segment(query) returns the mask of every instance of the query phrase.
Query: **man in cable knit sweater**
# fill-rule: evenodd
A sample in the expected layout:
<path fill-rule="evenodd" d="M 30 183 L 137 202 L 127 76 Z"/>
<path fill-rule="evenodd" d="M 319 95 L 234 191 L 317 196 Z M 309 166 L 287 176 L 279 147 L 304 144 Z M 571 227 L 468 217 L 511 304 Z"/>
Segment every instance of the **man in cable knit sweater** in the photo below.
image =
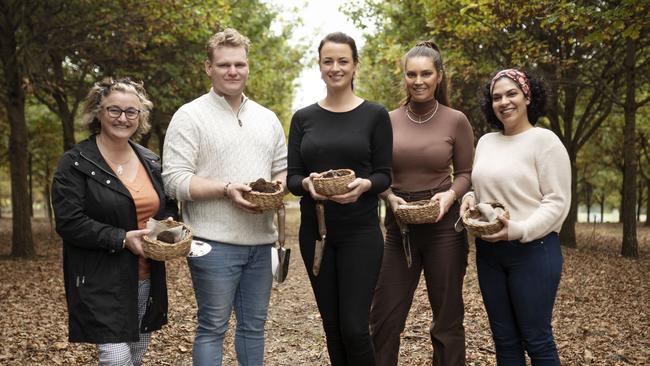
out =
<path fill-rule="evenodd" d="M 207 47 L 208 59 L 205 63 L 205 70 L 212 82 L 212 89 L 206 94 L 184 105 L 174 115 L 165 136 L 163 160 L 163 179 L 167 193 L 182 202 L 184 221 L 191 226 L 196 239 L 209 243 L 213 248 L 207 256 L 188 258 L 198 309 L 198 324 L 193 349 L 193 365 L 221 365 L 223 340 L 233 306 L 237 317 L 235 345 L 239 365 L 262 365 L 264 352 L 264 330 L 272 282 L 271 265 L 271 247 L 277 237 L 271 213 L 259 213 L 251 203 L 243 199 L 242 192 L 251 190 L 245 183 L 261 179 L 285 182 L 287 164 L 286 160 L 287 150 L 282 125 L 274 113 L 242 95 L 249 71 L 247 59 L 249 40 L 233 29 L 227 29 L 214 35 L 209 41 Z"/>

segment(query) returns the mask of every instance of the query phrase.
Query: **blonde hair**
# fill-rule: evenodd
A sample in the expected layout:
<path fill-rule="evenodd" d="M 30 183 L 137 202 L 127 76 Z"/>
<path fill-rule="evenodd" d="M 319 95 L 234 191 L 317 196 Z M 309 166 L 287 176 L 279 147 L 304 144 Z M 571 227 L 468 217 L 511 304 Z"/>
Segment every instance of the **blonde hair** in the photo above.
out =
<path fill-rule="evenodd" d="M 236 30 L 232 28 L 227 28 L 220 32 L 216 33 L 208 40 L 206 48 L 208 59 L 210 61 L 212 61 L 213 54 L 214 50 L 220 47 L 243 47 L 248 55 L 248 51 L 250 44 L 250 40 L 246 37 L 241 34 Z"/>
<path fill-rule="evenodd" d="M 136 82 L 127 77 L 123 78 L 115 79 L 108 77 L 94 84 L 85 99 L 83 107 L 83 113 L 81 119 L 81 124 L 94 134 L 101 132 L 101 123 L 99 119 L 99 114 L 103 108 L 102 104 L 105 98 L 109 96 L 114 91 L 133 94 L 137 96 L 142 106 L 139 115 L 138 127 L 132 137 L 133 140 L 137 140 L 149 131 L 151 127 L 149 119 L 150 112 L 153 108 L 153 104 L 149 99 L 142 83 Z"/>

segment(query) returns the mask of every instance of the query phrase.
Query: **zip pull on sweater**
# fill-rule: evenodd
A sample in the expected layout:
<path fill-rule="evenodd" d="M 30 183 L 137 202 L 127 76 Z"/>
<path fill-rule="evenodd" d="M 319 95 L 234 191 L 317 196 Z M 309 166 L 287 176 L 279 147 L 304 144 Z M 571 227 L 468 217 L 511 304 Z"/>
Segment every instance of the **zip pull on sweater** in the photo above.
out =
<path fill-rule="evenodd" d="M 249 98 L 243 97 L 242 103 L 241 103 L 237 112 L 236 115 L 237 120 L 240 127 L 244 127 L 243 126 L 241 119 L 240 120 L 239 115 L 243 108 L 245 103 L 249 100 L 247 99 Z"/>

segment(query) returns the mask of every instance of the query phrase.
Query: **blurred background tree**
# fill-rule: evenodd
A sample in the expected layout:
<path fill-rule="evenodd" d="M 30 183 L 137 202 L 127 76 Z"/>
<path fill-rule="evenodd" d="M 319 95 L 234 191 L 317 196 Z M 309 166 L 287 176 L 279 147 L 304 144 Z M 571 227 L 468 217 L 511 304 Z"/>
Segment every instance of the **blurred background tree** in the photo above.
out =
<path fill-rule="evenodd" d="M 1 170 L 9 166 L 11 187 L 12 229 L 12 257 L 29 257 L 35 254 L 31 231 L 31 219 L 34 201 L 49 202 L 49 184 L 58 156 L 88 134 L 75 126 L 80 104 L 93 83 L 107 76 L 127 76 L 143 81 L 155 105 L 152 115 L 152 130 L 141 142 L 160 153 L 167 125 L 176 108 L 208 91 L 210 83 L 204 72 L 205 44 L 211 35 L 227 27 L 234 27 L 252 40 L 250 56 L 251 78 L 245 93 L 257 101 L 275 111 L 286 126 L 290 117 L 295 81 L 301 70 L 302 46 L 290 45 L 287 40 L 292 28 L 287 24 L 275 33 L 270 29 L 278 14 L 272 6 L 260 0 L 148 0 L 111 2 L 94 0 L 7 0 L 0 3 L 0 100 L 2 107 L 0 119 L 10 127 L 1 131 L 0 144 L 8 142 L 0 158 Z M 35 198 L 33 187 L 44 193 Z"/>
<path fill-rule="evenodd" d="M 419 40 L 431 39 L 440 45 L 450 86 L 452 105 L 465 113 L 473 124 L 477 139 L 489 129 L 479 111 L 477 94 L 479 87 L 489 81 L 492 74 L 500 69 L 512 67 L 522 68 L 542 77 L 546 81 L 549 97 L 548 116 L 538 124 L 552 130 L 559 136 L 568 151 L 572 166 L 572 202 L 570 212 L 561 230 L 561 240 L 564 245 L 576 246 L 575 230 L 581 198 L 577 185 L 581 181 L 578 155 L 602 126 L 608 123 L 614 106 L 620 107 L 613 112 L 624 118 L 622 159 L 621 214 L 624 232 L 621 253 L 629 257 L 638 257 L 636 238 L 637 187 L 636 124 L 635 116 L 648 104 L 650 21 L 650 1 L 573 1 L 521 0 L 505 2 L 497 0 L 470 1 L 466 0 L 431 1 L 368 0 L 360 2 L 349 2 L 344 11 L 359 25 L 372 24 L 374 32 L 366 34 L 366 45 L 362 51 L 363 73 L 358 88 L 365 97 L 384 103 L 390 109 L 396 108 L 403 93 L 398 93 L 401 76 L 400 57 Z"/>
<path fill-rule="evenodd" d="M 549 92 L 549 114 L 538 124 L 554 131 L 564 143 L 572 162 L 573 206 L 561 232 L 563 245 L 575 246 L 575 227 L 580 206 L 604 220 L 605 210 L 617 208 L 623 225 L 622 255 L 637 257 L 636 222 L 650 208 L 649 83 L 650 0 L 579 1 L 518 0 L 507 2 L 496 0 L 365 0 L 348 2 L 342 11 L 359 27 L 366 30 L 356 88 L 363 97 L 396 109 L 403 97 L 401 56 L 418 41 L 431 39 L 440 46 L 449 83 L 452 106 L 466 113 L 474 128 L 475 141 L 490 130 L 478 108 L 478 91 L 496 70 L 508 67 L 523 68 L 545 79 Z M 155 105 L 150 133 L 144 136 L 141 143 L 160 153 L 167 125 L 177 108 L 207 91 L 210 83 L 203 70 L 206 40 L 215 32 L 233 26 L 251 39 L 250 60 L 251 77 L 244 93 L 276 112 L 287 129 L 295 92 L 295 82 L 303 67 L 305 46 L 291 42 L 293 31 L 291 24 L 277 26 L 281 13 L 267 0 L 128 0 L 117 2 L 93 0 L 5 0 L 0 3 L 0 208 L 11 193 L 13 256 L 34 256 L 30 219 L 34 208 L 47 210 L 48 186 L 57 156 L 88 134 L 76 125 L 80 104 L 92 83 L 106 76 L 128 76 L 143 81 Z"/>

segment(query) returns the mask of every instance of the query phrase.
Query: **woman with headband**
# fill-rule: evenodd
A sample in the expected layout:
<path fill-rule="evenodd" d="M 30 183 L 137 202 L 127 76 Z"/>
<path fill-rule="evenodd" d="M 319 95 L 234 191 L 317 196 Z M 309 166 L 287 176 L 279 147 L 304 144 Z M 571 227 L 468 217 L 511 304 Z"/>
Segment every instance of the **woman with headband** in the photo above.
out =
<path fill-rule="evenodd" d="M 505 226 L 498 233 L 476 237 L 476 257 L 478 278 L 495 345 L 497 365 L 525 365 L 525 352 L 529 356 L 533 366 L 546 365 L 561 365 L 551 327 L 552 312 L 561 274 L 563 261 L 558 233 L 569 211 L 571 190 L 571 178 L 570 161 L 566 150 L 559 138 L 550 130 L 533 126 L 545 113 L 546 93 L 540 81 L 517 69 L 507 69 L 498 72 L 483 89 L 481 107 L 488 122 L 499 131 L 484 135 L 477 144 L 472 174 L 473 191 L 464 196 L 461 207 L 461 213 L 480 202 L 501 202 L 509 208 L 510 218 L 498 217 Z"/>
<path fill-rule="evenodd" d="M 389 113 L 394 135 L 393 150 L 393 181 L 391 187 L 382 194 L 391 208 L 386 214 L 385 225 L 387 230 L 383 261 L 371 312 L 371 327 L 378 365 L 398 365 L 398 360 L 401 334 L 422 272 L 424 271 L 428 295 L 434 318 L 430 331 L 434 352 L 432 365 L 465 365 L 465 337 L 463 323 L 464 311 L 462 288 L 467 262 L 468 245 L 465 231 L 456 232 L 453 225 L 459 214 L 458 198 L 469 190 L 473 147 L 473 131 L 465 115 L 460 111 L 450 108 L 445 73 L 439 49 L 433 42 L 421 42 L 405 54 L 403 63 L 406 99 L 400 107 Z M 428 199 L 439 202 L 440 213 L 433 224 L 408 225 L 409 253 L 403 246 L 401 231 L 393 212 L 401 203 Z"/>

